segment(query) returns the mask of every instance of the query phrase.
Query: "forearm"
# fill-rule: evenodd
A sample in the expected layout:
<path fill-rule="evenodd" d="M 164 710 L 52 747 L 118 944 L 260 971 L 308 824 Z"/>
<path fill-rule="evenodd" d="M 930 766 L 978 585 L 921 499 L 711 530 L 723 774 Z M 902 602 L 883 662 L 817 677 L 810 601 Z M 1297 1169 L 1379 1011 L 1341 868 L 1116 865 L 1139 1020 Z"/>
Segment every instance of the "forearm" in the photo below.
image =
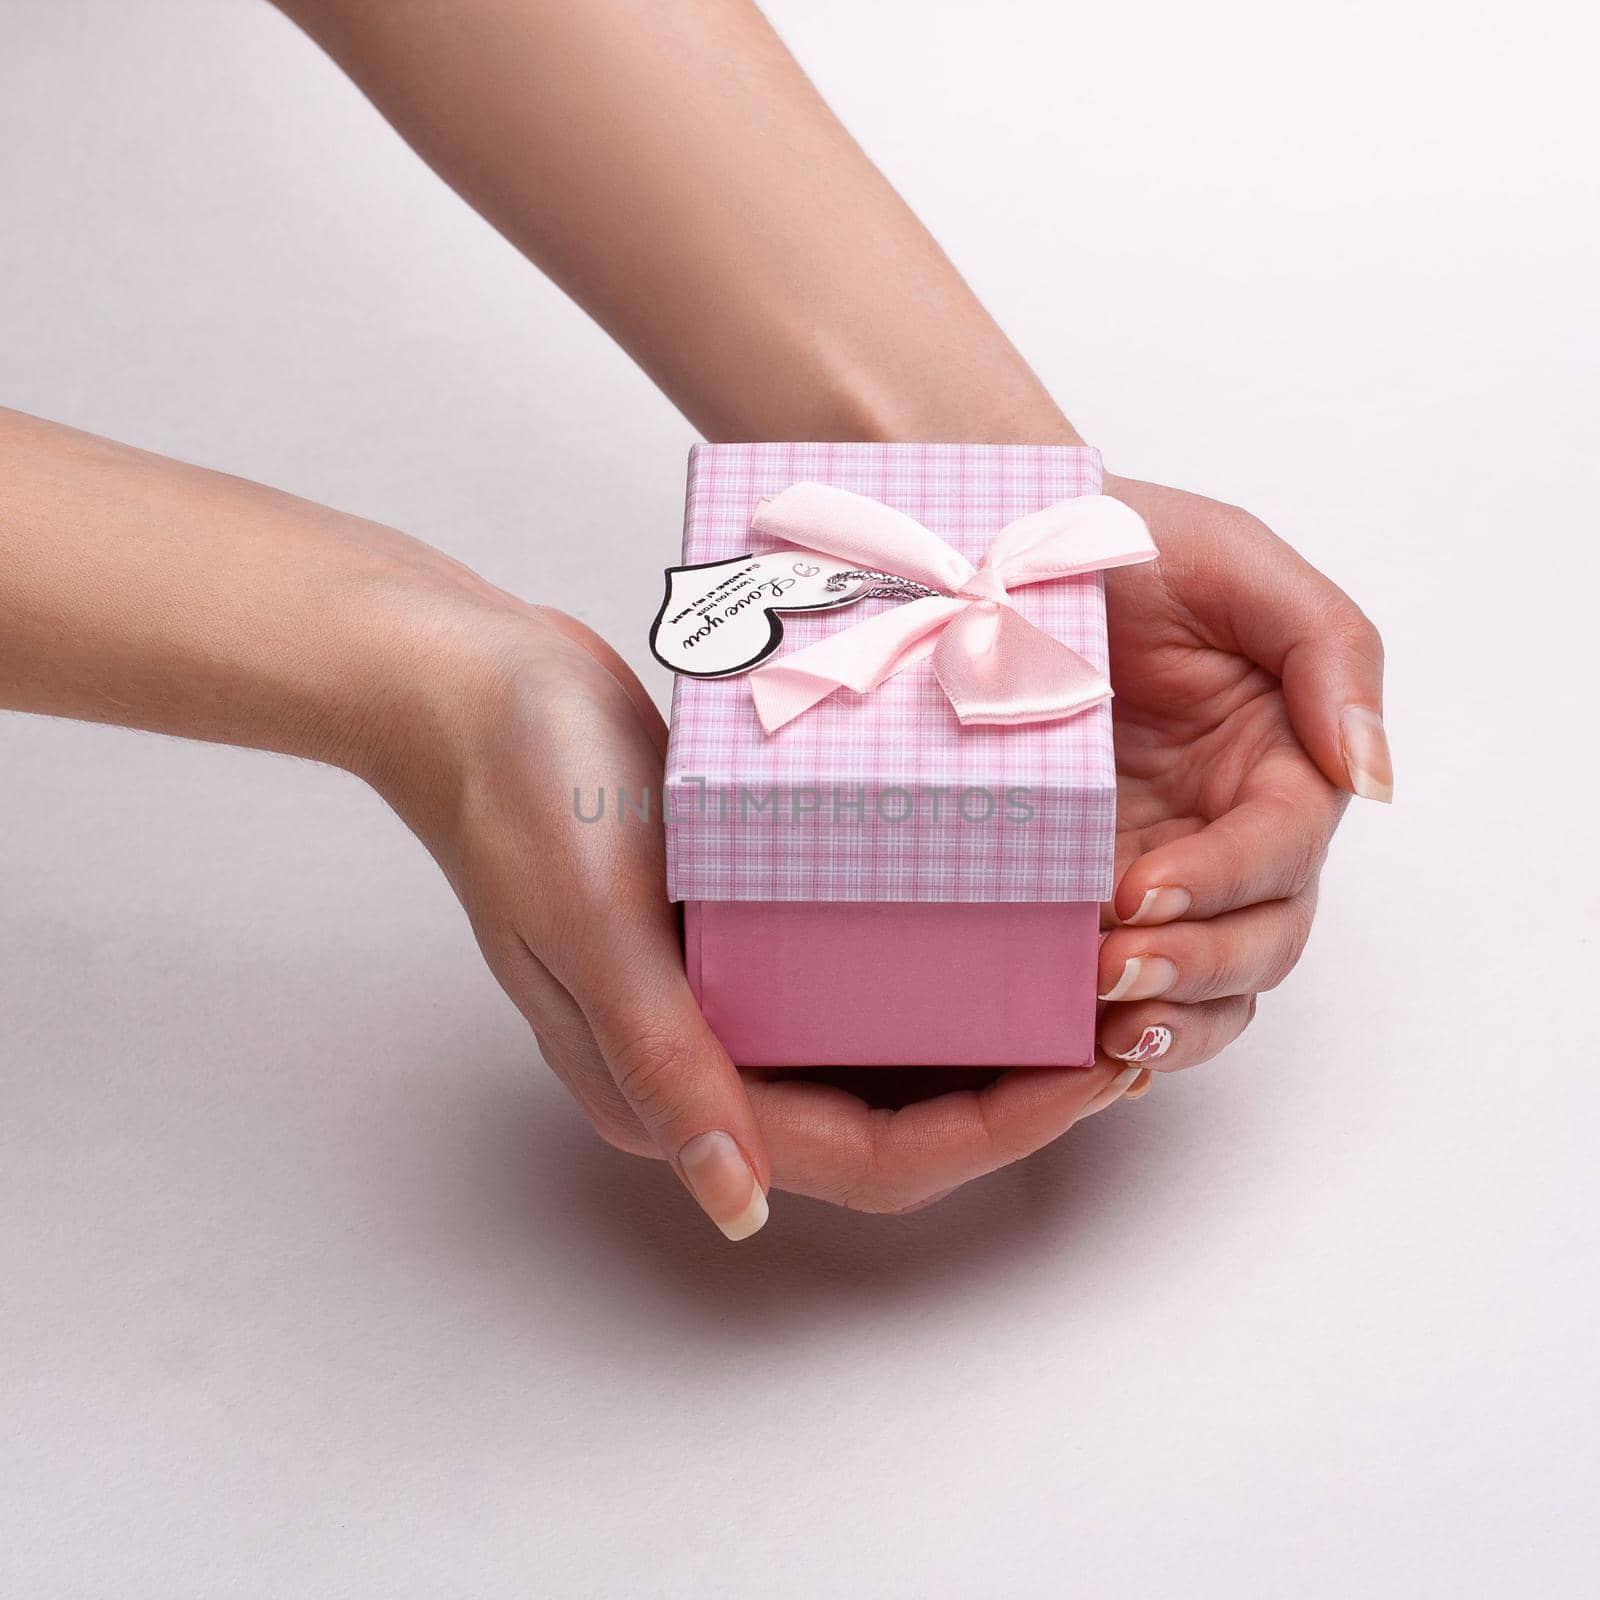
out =
<path fill-rule="evenodd" d="M 1072 428 L 924 228 L 833 116 L 759 12 L 744 0 L 484 0 L 278 0 L 338 61 L 408 141 L 460 193 L 605 327 L 708 438 L 873 438 L 1077 442 Z"/>
<path fill-rule="evenodd" d="M 343 765 L 370 776 L 387 749 L 396 718 L 438 723 L 437 737 L 447 738 L 448 710 L 428 692 L 447 651 L 457 660 L 467 612 L 490 614 L 517 604 L 430 548 L 396 532 L 236 478 L 181 464 L 13 412 L 0 411 L 0 706 L 281 751 Z"/>

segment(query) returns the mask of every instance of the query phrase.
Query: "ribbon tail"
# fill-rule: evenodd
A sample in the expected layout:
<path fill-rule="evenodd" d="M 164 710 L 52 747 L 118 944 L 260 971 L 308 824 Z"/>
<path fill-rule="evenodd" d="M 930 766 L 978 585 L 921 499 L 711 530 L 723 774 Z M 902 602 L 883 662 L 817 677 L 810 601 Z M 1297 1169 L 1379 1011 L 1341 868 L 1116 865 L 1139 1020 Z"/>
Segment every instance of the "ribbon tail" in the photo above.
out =
<path fill-rule="evenodd" d="M 843 687 L 864 694 L 935 650 L 935 635 L 949 620 L 970 608 L 970 601 L 937 595 L 896 606 L 803 649 L 763 665 L 749 675 L 751 695 L 765 733 L 773 733 Z"/>
<path fill-rule="evenodd" d="M 971 606 L 944 629 L 933 652 L 933 670 L 963 725 L 1014 725 L 1061 719 L 1112 698 L 1111 683 L 1086 659 L 1003 604 Z"/>

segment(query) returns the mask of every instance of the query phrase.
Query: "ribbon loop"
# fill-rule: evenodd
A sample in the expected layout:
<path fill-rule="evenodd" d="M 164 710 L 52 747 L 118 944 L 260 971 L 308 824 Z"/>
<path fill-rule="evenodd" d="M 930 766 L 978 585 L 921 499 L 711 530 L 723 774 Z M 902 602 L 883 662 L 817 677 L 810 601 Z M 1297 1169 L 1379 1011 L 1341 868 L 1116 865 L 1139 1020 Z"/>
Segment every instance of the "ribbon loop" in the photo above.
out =
<path fill-rule="evenodd" d="M 758 505 L 751 529 L 782 544 L 794 544 L 866 567 L 894 572 L 951 593 L 974 574 L 974 568 L 960 553 L 913 518 L 877 500 L 823 484 L 801 481 Z"/>
<path fill-rule="evenodd" d="M 772 733 L 843 687 L 863 694 L 931 654 L 934 673 L 963 725 L 1023 724 L 1065 718 L 1111 697 L 1111 685 L 1086 659 L 1021 616 L 1008 601 L 1011 588 L 1154 559 L 1157 552 L 1143 519 L 1120 501 L 1101 495 L 1068 498 L 1003 527 L 978 568 L 916 520 L 872 498 L 804 481 L 759 504 L 751 529 L 768 538 L 914 579 L 942 592 L 884 611 L 792 654 L 771 661 L 750 674 L 752 696 L 765 732 Z"/>

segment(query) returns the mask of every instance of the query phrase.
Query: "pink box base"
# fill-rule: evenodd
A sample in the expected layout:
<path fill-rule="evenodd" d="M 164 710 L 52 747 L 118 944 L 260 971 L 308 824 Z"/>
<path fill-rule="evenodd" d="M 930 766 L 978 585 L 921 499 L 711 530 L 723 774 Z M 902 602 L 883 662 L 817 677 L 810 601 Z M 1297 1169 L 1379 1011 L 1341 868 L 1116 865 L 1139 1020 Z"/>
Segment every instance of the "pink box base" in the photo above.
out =
<path fill-rule="evenodd" d="M 1094 903 L 689 902 L 683 904 L 687 970 L 692 988 L 710 1025 L 737 1065 L 755 1067 L 920 1065 L 1001 1067 L 1089 1065 L 1094 1055 L 1099 907 Z"/>

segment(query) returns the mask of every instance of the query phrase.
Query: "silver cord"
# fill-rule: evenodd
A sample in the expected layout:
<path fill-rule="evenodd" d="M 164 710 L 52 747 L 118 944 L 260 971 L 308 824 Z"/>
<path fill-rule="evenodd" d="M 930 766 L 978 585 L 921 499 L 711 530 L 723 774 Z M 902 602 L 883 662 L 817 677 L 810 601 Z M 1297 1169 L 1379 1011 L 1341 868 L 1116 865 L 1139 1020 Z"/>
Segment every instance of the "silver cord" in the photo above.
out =
<path fill-rule="evenodd" d="M 835 593 L 843 589 L 850 581 L 871 580 L 875 585 L 856 598 L 876 598 L 906 600 L 937 596 L 941 591 L 899 575 L 875 569 L 852 569 L 835 574 L 826 581 L 825 590 Z"/>

